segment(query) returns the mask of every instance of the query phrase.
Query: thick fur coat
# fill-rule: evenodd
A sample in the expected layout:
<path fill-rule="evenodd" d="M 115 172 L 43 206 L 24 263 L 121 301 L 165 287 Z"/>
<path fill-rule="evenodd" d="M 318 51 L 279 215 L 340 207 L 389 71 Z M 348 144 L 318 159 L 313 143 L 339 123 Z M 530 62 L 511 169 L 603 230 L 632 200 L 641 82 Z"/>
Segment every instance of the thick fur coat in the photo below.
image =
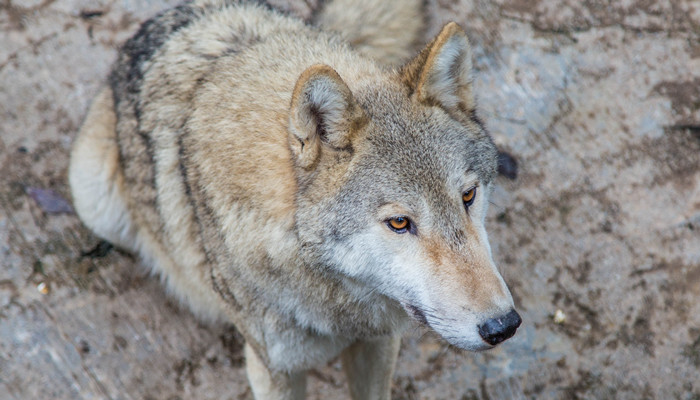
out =
<path fill-rule="evenodd" d="M 387 398 L 400 335 L 412 318 L 433 328 L 455 346 L 476 350 L 488 348 L 515 332 L 511 295 L 493 263 L 484 227 L 487 199 L 496 169 L 496 149 L 476 114 L 471 82 L 471 54 L 465 34 L 456 24 L 450 24 L 413 60 L 405 62 L 422 26 L 419 1 L 374 2 L 351 0 L 328 3 L 308 24 L 257 2 L 204 0 L 184 4 L 152 18 L 124 45 L 106 86 L 94 102 L 74 146 L 69 175 L 76 208 L 83 222 L 101 237 L 142 257 L 163 279 L 169 291 L 203 320 L 235 324 L 245 338 L 248 374 L 256 398 L 302 398 L 305 371 L 341 354 L 354 398 Z M 511 326 L 495 340 L 489 322 L 499 318 Z M 359 27 L 344 11 L 368 16 Z"/>

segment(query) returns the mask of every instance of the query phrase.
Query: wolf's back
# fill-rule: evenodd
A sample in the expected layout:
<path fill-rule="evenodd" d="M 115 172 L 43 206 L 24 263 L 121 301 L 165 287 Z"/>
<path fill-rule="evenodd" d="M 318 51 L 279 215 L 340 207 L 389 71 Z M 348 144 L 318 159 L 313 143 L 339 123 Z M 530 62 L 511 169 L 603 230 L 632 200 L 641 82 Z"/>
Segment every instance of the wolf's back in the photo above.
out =
<path fill-rule="evenodd" d="M 420 33 L 424 31 L 423 0 L 335 0 L 325 2 L 320 10 L 314 17 L 313 24 L 324 30 L 337 32 L 359 52 L 388 65 L 397 65 L 407 60 L 416 51 L 416 46 L 420 44 Z"/>

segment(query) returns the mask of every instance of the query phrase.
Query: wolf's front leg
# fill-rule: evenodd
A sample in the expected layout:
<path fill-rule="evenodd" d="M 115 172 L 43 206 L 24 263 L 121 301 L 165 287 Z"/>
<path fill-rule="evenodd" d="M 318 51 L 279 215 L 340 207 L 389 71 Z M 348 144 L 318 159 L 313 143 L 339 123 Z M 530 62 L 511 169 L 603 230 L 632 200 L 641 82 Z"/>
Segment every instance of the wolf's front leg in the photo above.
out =
<path fill-rule="evenodd" d="M 341 356 L 343 366 L 347 375 L 352 399 L 357 400 L 389 400 L 391 396 L 391 382 L 400 345 L 400 336 L 390 336 L 369 340 L 358 341 L 344 350 Z"/>
<path fill-rule="evenodd" d="M 303 400 L 305 396 L 306 380 L 306 373 L 302 372 L 290 374 L 270 371 L 260 359 L 252 347 L 246 344 L 244 350 L 246 365 L 247 376 L 253 392 L 254 398 L 258 400 Z"/>

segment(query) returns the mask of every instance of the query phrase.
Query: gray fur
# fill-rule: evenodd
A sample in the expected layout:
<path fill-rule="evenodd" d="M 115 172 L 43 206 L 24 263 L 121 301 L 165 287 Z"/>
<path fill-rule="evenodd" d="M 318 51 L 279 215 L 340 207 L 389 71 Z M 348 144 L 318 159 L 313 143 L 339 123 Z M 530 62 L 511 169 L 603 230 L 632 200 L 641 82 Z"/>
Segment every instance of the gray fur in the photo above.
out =
<path fill-rule="evenodd" d="M 350 385 L 353 395 L 386 398 L 400 334 L 412 316 L 460 347 L 475 349 L 488 347 L 478 336 L 476 325 L 512 308 L 512 298 L 494 266 L 483 225 L 489 191 L 496 172 L 497 150 L 476 114 L 471 88 L 469 44 L 461 28 L 449 23 L 432 43 L 406 66 L 395 70 L 378 62 L 376 49 L 358 42 L 354 51 L 342 38 L 358 38 L 362 29 L 344 36 L 325 32 L 270 8 L 247 2 L 203 0 L 182 5 L 152 18 L 124 47 L 110 77 L 110 87 L 99 96 L 83 126 L 71 159 L 70 180 L 79 216 L 98 234 L 140 255 L 163 279 L 169 291 L 205 320 L 234 323 L 246 339 L 250 379 L 256 397 L 291 398 L 303 392 L 303 372 L 342 353 L 349 376 L 363 380 Z M 415 31 L 397 39 L 386 63 L 398 60 L 414 45 Z M 388 220 L 398 215 L 413 219 L 410 232 L 399 234 L 388 229 Z M 348 20 L 337 14 L 316 16 L 313 20 L 330 29 L 334 22 L 347 29 Z M 356 370 L 375 352 L 379 379 Z M 461 194 L 477 184 L 478 203 L 467 210 Z M 422 5 L 416 0 L 395 0 L 406 4 L 404 18 L 411 18 Z"/>

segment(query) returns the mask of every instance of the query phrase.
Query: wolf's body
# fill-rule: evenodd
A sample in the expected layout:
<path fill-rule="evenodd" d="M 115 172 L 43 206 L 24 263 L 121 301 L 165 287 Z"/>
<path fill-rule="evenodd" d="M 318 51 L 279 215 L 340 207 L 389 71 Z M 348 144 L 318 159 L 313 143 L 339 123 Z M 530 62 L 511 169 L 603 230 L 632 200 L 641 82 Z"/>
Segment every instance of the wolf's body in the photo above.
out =
<path fill-rule="evenodd" d="M 212 1 L 189 2 L 148 21 L 122 51 L 107 86 L 97 97 L 74 144 L 69 175 L 76 208 L 82 220 L 98 235 L 141 256 L 164 280 L 168 290 L 202 319 L 235 324 L 245 338 L 248 375 L 256 398 L 302 398 L 305 371 L 342 353 L 354 398 L 387 398 L 401 332 L 412 317 L 432 327 L 455 345 L 470 349 L 489 348 L 515 331 L 511 296 L 492 262 L 483 224 L 490 184 L 494 176 L 496 151 L 474 113 L 468 44 L 462 31 L 452 23 L 416 58 L 397 71 L 377 63 L 396 63 L 408 55 L 421 27 L 419 1 L 381 2 L 383 26 L 353 30 L 336 2 L 314 17 L 314 24 L 342 34 L 328 33 L 255 3 Z M 503 316 L 509 328 L 497 338 L 487 323 Z M 359 16 L 376 2 L 347 0 Z M 411 221 L 404 230 L 389 226 L 402 218 Z M 474 203 L 466 205 L 465 193 L 475 193 Z"/>

